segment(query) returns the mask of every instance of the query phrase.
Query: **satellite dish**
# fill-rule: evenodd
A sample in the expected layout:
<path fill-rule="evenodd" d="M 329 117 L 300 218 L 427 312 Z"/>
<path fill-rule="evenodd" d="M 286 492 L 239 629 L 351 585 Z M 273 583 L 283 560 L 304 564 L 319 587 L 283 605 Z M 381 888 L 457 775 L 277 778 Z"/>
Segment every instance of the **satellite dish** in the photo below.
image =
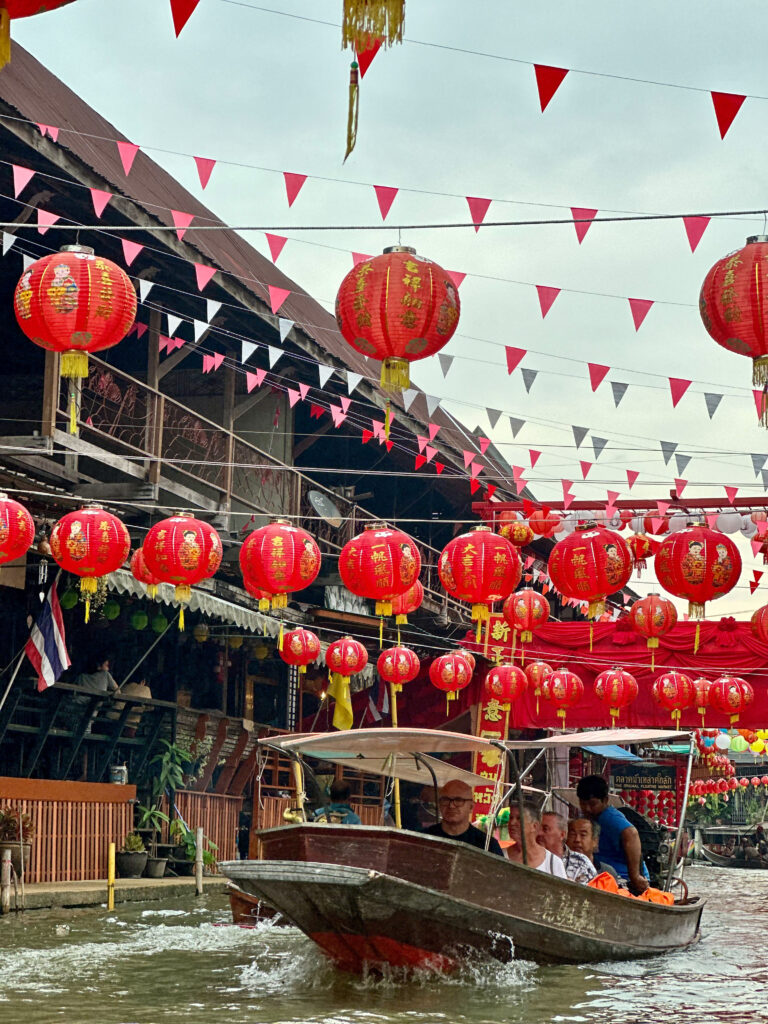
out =
<path fill-rule="evenodd" d="M 310 490 L 307 495 L 309 501 L 313 508 L 324 521 L 335 528 L 341 527 L 343 520 L 342 514 L 337 506 L 327 493 L 316 490 Z"/>

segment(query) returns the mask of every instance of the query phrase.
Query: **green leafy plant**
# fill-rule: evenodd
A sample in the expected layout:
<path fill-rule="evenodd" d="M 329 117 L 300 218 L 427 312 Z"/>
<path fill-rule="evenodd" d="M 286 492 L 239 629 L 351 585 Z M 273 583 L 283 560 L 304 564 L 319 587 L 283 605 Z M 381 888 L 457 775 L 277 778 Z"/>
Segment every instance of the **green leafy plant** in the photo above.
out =
<path fill-rule="evenodd" d="M 172 803 L 174 792 L 184 785 L 185 778 L 193 763 L 193 757 L 189 749 L 179 744 L 175 744 L 165 739 L 160 739 L 161 751 L 153 757 L 150 763 L 153 769 L 152 793 L 156 803 L 169 789 Z"/>
<path fill-rule="evenodd" d="M 185 859 L 194 861 L 196 857 L 196 840 L 194 831 L 186 827 L 180 820 L 176 819 L 170 824 L 170 834 L 176 841 L 177 845 L 183 849 Z M 214 866 L 216 862 L 215 854 L 219 847 L 204 835 L 203 840 L 204 845 L 202 857 L 204 866 L 210 868 Z"/>
<path fill-rule="evenodd" d="M 148 806 L 137 805 L 138 816 L 137 827 L 140 829 L 151 829 L 152 837 L 150 844 L 150 857 L 157 858 L 158 837 L 164 823 L 169 823 L 169 816 L 155 804 Z"/>
<path fill-rule="evenodd" d="M 138 832 L 131 832 L 126 835 L 120 852 L 127 853 L 143 853 L 147 851 L 141 836 Z"/>
<path fill-rule="evenodd" d="M 8 842 L 18 842 L 21 838 L 25 843 L 33 841 L 36 831 L 35 826 L 29 814 L 21 812 L 20 808 L 12 807 L 0 808 L 0 840 Z"/>

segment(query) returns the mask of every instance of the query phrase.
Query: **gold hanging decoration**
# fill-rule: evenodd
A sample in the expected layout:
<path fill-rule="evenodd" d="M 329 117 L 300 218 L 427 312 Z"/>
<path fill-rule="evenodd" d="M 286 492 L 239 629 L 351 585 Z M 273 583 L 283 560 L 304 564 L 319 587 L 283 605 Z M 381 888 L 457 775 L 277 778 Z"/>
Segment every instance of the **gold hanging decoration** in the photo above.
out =
<path fill-rule="evenodd" d="M 342 48 L 352 48 L 358 53 L 368 48 L 373 41 L 379 40 L 384 47 L 403 42 L 405 0 L 343 0 Z"/>

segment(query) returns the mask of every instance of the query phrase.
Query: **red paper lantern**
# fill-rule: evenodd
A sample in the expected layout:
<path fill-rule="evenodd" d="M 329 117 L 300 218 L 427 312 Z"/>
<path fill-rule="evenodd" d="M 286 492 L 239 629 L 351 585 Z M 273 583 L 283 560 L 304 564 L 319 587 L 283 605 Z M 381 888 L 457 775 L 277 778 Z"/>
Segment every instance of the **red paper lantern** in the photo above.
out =
<path fill-rule="evenodd" d="M 273 595 L 269 592 L 256 586 L 248 577 L 244 576 L 243 581 L 244 586 L 248 594 L 253 598 L 258 601 L 259 611 L 269 611 Z"/>
<path fill-rule="evenodd" d="M 73 0 L 4 0 L 0 6 L 0 69 L 10 61 L 10 21 L 54 10 L 72 1 Z"/>
<path fill-rule="evenodd" d="M 556 716 L 561 718 L 563 731 L 565 730 L 565 721 L 568 708 L 575 706 L 582 699 L 584 692 L 584 685 L 579 676 L 566 668 L 557 668 L 545 681 L 542 688 L 542 696 L 556 707 Z"/>
<path fill-rule="evenodd" d="M 737 583 L 741 570 L 741 557 L 735 544 L 727 535 L 698 524 L 673 533 L 661 543 L 655 558 L 655 570 L 661 586 L 676 597 L 687 599 L 689 603 L 689 617 L 697 619 L 704 617 L 705 603 L 730 592 Z"/>
<path fill-rule="evenodd" d="M 86 595 L 85 620 L 89 620 L 90 596 L 96 593 L 98 579 L 118 569 L 124 562 L 130 552 L 130 537 L 125 526 L 118 517 L 97 506 L 92 506 L 66 514 L 54 524 L 50 537 L 51 554 L 59 566 L 81 578 L 80 591 Z"/>
<path fill-rule="evenodd" d="M 147 567 L 144 557 L 143 549 L 140 546 L 133 554 L 131 558 L 130 565 L 131 572 L 135 579 L 146 586 L 147 590 L 147 594 L 150 599 L 155 599 L 157 592 L 157 588 L 161 580 L 153 575 Z"/>
<path fill-rule="evenodd" d="M 754 636 L 764 643 L 768 643 L 768 604 L 756 610 L 751 617 L 751 629 Z"/>
<path fill-rule="evenodd" d="M 458 536 L 449 542 L 440 555 L 438 570 L 442 585 L 451 596 L 472 604 L 472 619 L 478 621 L 478 638 L 480 631 L 480 623 L 489 617 L 489 604 L 507 597 L 520 581 L 522 570 L 520 558 L 516 548 L 508 541 L 485 526 L 478 526 L 466 533 Z"/>
<path fill-rule="evenodd" d="M 768 775 L 765 775 L 760 778 L 760 782 L 763 787 L 768 787 Z"/>
<path fill-rule="evenodd" d="M 645 533 L 657 536 L 664 535 L 669 532 L 669 525 L 666 516 L 658 516 L 646 515 L 643 520 L 643 524 Z"/>
<path fill-rule="evenodd" d="M 143 545 L 144 561 L 149 572 L 162 582 L 173 584 L 175 588 L 175 598 L 180 603 L 179 629 L 184 630 L 184 606 L 190 599 L 192 586 L 215 574 L 221 562 L 222 548 L 220 537 L 214 528 L 186 513 L 180 513 L 154 524 L 148 532 Z"/>
<path fill-rule="evenodd" d="M 458 693 L 470 683 L 473 672 L 472 668 L 466 657 L 460 653 L 451 653 L 436 658 L 429 667 L 429 675 L 431 683 L 438 689 L 446 693 L 446 700 L 449 702 L 458 698 Z M 447 702 L 446 714 L 450 708 Z"/>
<path fill-rule="evenodd" d="M 553 585 L 566 597 L 589 602 L 589 619 L 595 619 L 604 613 L 606 597 L 622 589 L 630 579 L 632 568 L 631 556 L 626 543 L 618 533 L 599 526 L 590 525 L 583 529 L 578 529 L 555 544 L 549 556 L 548 569 Z"/>
<path fill-rule="evenodd" d="M 424 591 L 422 583 L 417 579 L 411 587 L 406 592 L 395 597 L 392 602 L 392 612 L 395 616 L 395 622 L 399 625 L 408 623 L 407 616 L 420 608 L 423 601 Z"/>
<path fill-rule="evenodd" d="M 651 693 L 652 697 L 657 704 L 671 713 L 672 721 L 679 726 L 682 710 L 686 709 L 692 705 L 696 697 L 693 683 L 689 677 L 682 673 L 673 671 L 664 673 L 653 682 Z"/>
<path fill-rule="evenodd" d="M 403 684 L 411 681 L 418 675 L 420 668 L 420 661 L 416 653 L 407 647 L 399 646 L 382 651 L 377 662 L 378 673 L 385 681 L 393 685 L 395 692 L 400 692 Z"/>
<path fill-rule="evenodd" d="M 338 677 L 342 683 L 348 684 L 351 676 L 360 672 L 365 668 L 368 662 L 368 652 L 360 642 L 348 636 L 336 640 L 330 644 L 326 650 L 325 657 L 326 665 L 332 674 Z"/>
<path fill-rule="evenodd" d="M 537 509 L 531 513 L 528 519 L 529 526 L 534 533 L 542 537 L 552 537 L 558 530 L 562 521 L 561 516 L 549 510 L 545 510 Z"/>
<path fill-rule="evenodd" d="M 757 777 L 753 777 L 749 780 L 753 788 L 757 788 L 760 784 L 760 779 Z"/>
<path fill-rule="evenodd" d="M 35 531 L 34 520 L 26 508 L 3 493 L 0 493 L 0 565 L 14 560 L 24 555 L 33 542 Z"/>
<path fill-rule="evenodd" d="M 540 699 L 543 695 L 543 688 L 553 671 L 552 667 L 548 664 L 540 660 L 530 663 L 525 667 L 524 671 L 529 684 L 533 691 L 533 694 L 536 700 L 536 713 L 538 716 L 539 710 L 539 703 Z"/>
<path fill-rule="evenodd" d="M 280 657 L 286 664 L 297 667 L 300 674 L 305 674 L 307 665 L 315 661 L 320 653 L 321 647 L 319 639 L 312 631 L 302 628 L 298 628 L 284 633 L 282 648 L 279 651 Z"/>
<path fill-rule="evenodd" d="M 110 260 L 95 256 L 92 249 L 78 245 L 70 245 L 31 264 L 24 272 L 15 289 L 14 308 L 19 327 L 29 339 L 44 349 L 62 354 L 60 375 L 73 381 L 88 377 L 87 353 L 108 349 L 123 340 L 135 320 L 137 304 L 136 293 L 128 275 Z M 70 398 L 70 431 L 75 433 L 77 425 L 76 393 L 73 382 Z"/>
<path fill-rule="evenodd" d="M 655 666 L 655 650 L 659 645 L 659 639 L 671 630 L 677 622 L 677 612 L 673 603 L 657 594 L 653 593 L 644 598 L 635 602 L 629 610 L 629 620 L 633 629 L 639 634 L 647 639 L 647 648 L 652 650 L 652 671 Z"/>
<path fill-rule="evenodd" d="M 693 680 L 693 684 L 695 693 L 695 704 L 698 712 L 701 716 L 702 726 L 704 726 L 706 709 L 710 702 L 709 698 L 711 682 L 705 678 L 700 677 Z"/>
<path fill-rule="evenodd" d="M 491 668 L 485 678 L 483 686 L 484 696 L 490 700 L 495 700 L 499 702 L 504 710 L 508 710 L 511 702 L 520 699 L 524 694 L 528 685 L 528 680 L 524 671 L 515 665 L 498 665 Z"/>
<path fill-rule="evenodd" d="M 521 656 L 524 661 L 524 644 L 530 643 L 533 638 L 533 631 L 546 623 L 550 613 L 550 606 L 548 600 L 533 589 L 526 588 L 509 596 L 503 604 L 503 616 L 506 621 L 519 637 L 522 648 Z"/>
<path fill-rule="evenodd" d="M 361 261 L 343 279 L 336 298 L 336 317 L 341 334 L 353 348 L 364 355 L 382 361 L 381 382 L 383 387 L 406 389 L 410 386 L 409 363 L 433 355 L 445 346 L 454 334 L 459 321 L 460 305 L 458 290 L 450 275 L 437 264 L 416 254 L 412 247 L 395 246 L 386 249 L 382 255 Z"/>
<path fill-rule="evenodd" d="M 472 652 L 463 648 L 459 648 L 456 653 L 460 654 L 467 662 L 470 666 L 472 674 L 474 675 L 476 668 L 476 658 Z"/>
<path fill-rule="evenodd" d="M 533 542 L 535 536 L 534 531 L 529 523 L 518 519 L 515 513 L 507 512 L 501 512 L 498 518 L 500 526 L 499 533 L 517 547 L 524 547 Z"/>
<path fill-rule="evenodd" d="M 609 713 L 611 718 L 617 721 L 622 708 L 626 707 L 634 701 L 638 694 L 638 685 L 635 676 L 621 668 L 615 668 L 601 673 L 595 678 L 594 691 L 596 697 L 609 707 Z"/>
<path fill-rule="evenodd" d="M 409 590 L 417 580 L 421 567 L 421 558 L 414 540 L 400 530 L 390 528 L 383 523 L 375 523 L 367 525 L 365 530 L 344 545 L 339 556 L 339 571 L 345 587 L 355 595 L 375 601 L 376 615 L 392 615 L 392 600 Z"/>
<path fill-rule="evenodd" d="M 735 725 L 738 721 L 740 713 L 746 709 L 754 700 L 754 691 L 751 685 L 742 678 L 726 674 L 719 677 L 711 683 L 709 694 L 709 704 L 715 711 L 729 716 L 730 724 Z"/>
<path fill-rule="evenodd" d="M 314 538 L 304 529 L 292 525 L 285 520 L 277 518 L 265 526 L 254 530 L 246 539 L 240 551 L 239 559 L 243 577 L 248 579 L 254 587 L 273 595 L 272 608 L 283 608 L 287 606 L 289 594 L 310 586 L 319 573 L 321 562 L 320 550 Z"/>
<path fill-rule="evenodd" d="M 636 533 L 628 538 L 627 543 L 632 559 L 633 567 L 637 569 L 639 579 L 641 576 L 641 571 L 647 568 L 647 563 L 648 559 L 653 557 L 657 548 L 657 544 L 644 534 Z"/>

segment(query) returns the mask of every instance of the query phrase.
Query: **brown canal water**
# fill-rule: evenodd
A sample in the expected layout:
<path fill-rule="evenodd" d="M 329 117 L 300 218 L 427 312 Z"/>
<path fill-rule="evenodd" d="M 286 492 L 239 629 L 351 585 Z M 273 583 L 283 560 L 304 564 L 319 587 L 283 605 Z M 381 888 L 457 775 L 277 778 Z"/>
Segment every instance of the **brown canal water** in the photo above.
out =
<path fill-rule="evenodd" d="M 706 898 L 702 940 L 690 949 L 644 962 L 544 968 L 523 961 L 507 965 L 471 965 L 452 977 L 354 978 L 335 971 L 302 933 L 265 923 L 252 930 L 233 927 L 225 897 L 119 906 L 117 910 L 39 911 L 0 919 L 0 1024 L 238 1024 L 540 1024 L 576 1022 L 631 1024 L 648 1021 L 744 1024 L 768 1020 L 768 944 L 764 939 L 768 913 L 768 873 L 696 867 L 686 873 L 691 890 Z"/>

